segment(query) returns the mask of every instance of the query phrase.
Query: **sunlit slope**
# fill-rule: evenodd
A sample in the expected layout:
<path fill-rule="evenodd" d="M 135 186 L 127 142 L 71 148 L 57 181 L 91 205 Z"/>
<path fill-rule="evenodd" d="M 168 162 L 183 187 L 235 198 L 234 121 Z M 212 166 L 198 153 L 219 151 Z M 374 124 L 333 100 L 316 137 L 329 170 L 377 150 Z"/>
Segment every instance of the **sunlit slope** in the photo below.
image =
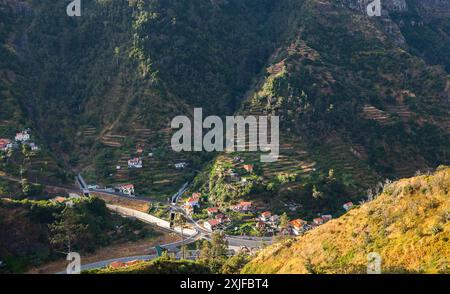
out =
<path fill-rule="evenodd" d="M 266 249 L 244 268 L 243 273 L 364 273 L 367 269 L 367 254 L 373 252 L 379 253 L 382 258 L 382 271 L 392 273 L 450 273 L 450 167 L 439 168 L 434 174 L 404 179 L 387 185 L 381 195 L 371 202 L 353 209 L 343 216 L 307 233 L 301 237 L 274 245 Z"/>

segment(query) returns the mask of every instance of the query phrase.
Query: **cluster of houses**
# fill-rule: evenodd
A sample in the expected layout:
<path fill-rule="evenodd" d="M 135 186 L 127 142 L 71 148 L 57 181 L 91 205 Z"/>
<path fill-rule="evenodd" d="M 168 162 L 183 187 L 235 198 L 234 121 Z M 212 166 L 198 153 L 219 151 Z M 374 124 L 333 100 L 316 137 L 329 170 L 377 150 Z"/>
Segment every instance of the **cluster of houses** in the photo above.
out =
<path fill-rule="evenodd" d="M 245 184 L 247 181 L 248 180 L 244 177 L 242 177 L 233 169 L 228 169 L 225 173 L 230 182 L 241 182 Z M 254 165 L 250 164 L 247 164 L 243 165 L 243 168 L 247 173 L 252 174 L 254 171 Z M 235 157 L 235 162 L 236 160 L 240 160 L 239 162 L 242 162 L 242 159 L 239 158 L 241 157 Z"/>
<path fill-rule="evenodd" d="M 117 187 L 117 190 L 121 193 L 126 195 L 133 196 L 135 195 L 135 186 L 132 184 L 122 184 Z"/>
<path fill-rule="evenodd" d="M 289 222 L 288 233 L 295 235 L 299 235 L 305 232 L 321 225 L 331 220 L 332 219 L 332 215 L 321 215 L 323 216 L 313 219 L 312 223 L 308 223 L 307 221 L 300 219 L 296 219 Z"/>
<path fill-rule="evenodd" d="M 10 149 L 16 149 L 19 145 L 20 144 L 24 145 L 29 146 L 32 151 L 38 151 L 39 149 L 38 145 L 35 143 L 31 141 L 31 138 L 30 129 L 27 129 L 20 132 L 16 133 L 14 140 L 9 139 L 5 138 L 0 138 L 0 151 L 4 151 L 5 152 L 9 150 Z"/>

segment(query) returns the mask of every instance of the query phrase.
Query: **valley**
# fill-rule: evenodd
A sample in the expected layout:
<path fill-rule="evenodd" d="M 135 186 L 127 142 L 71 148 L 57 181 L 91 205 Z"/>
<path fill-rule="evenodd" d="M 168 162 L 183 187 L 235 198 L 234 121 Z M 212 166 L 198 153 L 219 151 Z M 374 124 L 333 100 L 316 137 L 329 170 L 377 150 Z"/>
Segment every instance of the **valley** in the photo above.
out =
<path fill-rule="evenodd" d="M 87 239 L 100 251 L 89 257 L 89 262 L 146 254 L 136 244 L 158 245 L 169 244 L 183 229 L 196 231 L 190 250 L 202 252 L 204 265 L 185 264 L 199 271 L 230 271 L 225 265 L 230 260 L 239 264 L 247 259 L 237 255 L 229 258 L 225 249 L 246 250 L 258 257 L 243 270 L 250 273 L 362 272 L 363 250 L 345 251 L 328 244 L 336 232 L 343 244 L 356 236 L 339 231 L 335 224 L 362 218 L 349 208 L 374 206 L 374 215 L 381 213 L 380 204 L 392 182 L 421 175 L 432 178 L 446 178 L 441 168 L 450 165 L 450 6 L 443 0 L 383 0 L 381 15 L 367 15 L 367 5 L 372 1 L 344 0 L 97 0 L 83 2 L 82 16 L 67 16 L 65 1 L 0 0 L 0 197 L 21 207 L 25 223 L 31 223 L 36 240 L 23 251 L 5 241 L 0 245 L 0 261 L 12 257 L 14 261 L 10 270 L 39 272 L 43 262 L 53 261 L 56 248 L 41 239 L 50 235 L 48 226 L 57 221 L 48 215 L 42 223 L 27 219 L 33 207 L 45 207 L 45 212 L 71 207 L 54 205 L 55 198 L 69 204 L 76 193 L 82 202 L 100 201 L 107 219 L 123 218 L 119 210 L 145 216 L 140 225 L 165 229 L 164 238 L 145 241 L 141 239 L 130 245 L 107 244 L 111 236 Z M 389 263 L 391 272 L 447 272 L 442 260 L 427 255 L 426 265 L 415 259 L 410 267 L 403 263 Z M 277 258 L 278 249 L 292 246 L 313 252 L 315 257 L 296 256 L 300 265 L 284 265 L 287 254 Z M 401 246 L 408 242 L 401 235 L 418 228 L 422 217 L 405 208 L 410 218 L 401 220 L 406 224 L 393 235 Z M 263 134 L 261 127 L 251 123 L 253 117 L 280 123 L 266 134 L 272 145 L 264 147 L 253 139 Z M 221 137 L 229 117 L 245 117 L 250 124 L 238 123 L 244 131 Z M 422 233 L 426 248 L 448 248 L 442 239 Z M 379 236 L 370 235 L 378 249 L 396 251 L 397 247 Z M 220 265 L 205 261 L 211 246 L 221 250 Z M 157 257 L 146 270 L 153 271 L 161 267 L 172 272 L 177 263 L 160 264 Z M 228 150 L 220 139 L 231 139 L 250 150 Z M 286 238 L 286 244 L 258 253 L 259 249 Z M 374 224 L 367 221 L 365 229 L 349 224 L 357 235 Z M 431 199 L 433 195 L 412 190 L 411 195 L 418 207 L 416 192 Z M 446 193 L 439 190 L 439 203 L 446 207 Z M 80 224 L 95 224 L 94 217 L 88 220 L 79 217 Z M 446 235 L 447 229 L 444 221 L 441 230 L 436 236 Z M 323 252 L 313 245 L 318 239 L 325 248 Z M 277 158 L 265 162 L 269 151 Z M 433 188 L 413 177 L 428 191 Z M 33 255 L 33 246 L 39 247 L 38 256 Z M 12 233 L 1 223 L 1 231 Z M 381 228 L 387 235 L 388 225 Z"/>

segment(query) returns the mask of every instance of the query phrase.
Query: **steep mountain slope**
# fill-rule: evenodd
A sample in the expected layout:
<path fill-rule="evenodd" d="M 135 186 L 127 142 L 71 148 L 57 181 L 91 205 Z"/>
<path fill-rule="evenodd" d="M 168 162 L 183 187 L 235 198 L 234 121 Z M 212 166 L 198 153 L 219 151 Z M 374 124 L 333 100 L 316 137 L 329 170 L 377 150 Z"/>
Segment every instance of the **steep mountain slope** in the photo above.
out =
<path fill-rule="evenodd" d="M 265 198 L 296 202 L 312 213 L 324 210 L 335 211 L 343 201 L 361 199 L 361 193 L 385 177 L 411 176 L 416 170 L 430 168 L 449 161 L 449 102 L 450 84 L 448 74 L 442 67 L 427 64 L 447 65 L 447 5 L 441 1 L 385 1 L 381 18 L 370 18 L 364 13 L 368 1 L 344 0 L 328 1 L 306 0 L 151 1 L 137 0 L 121 1 L 101 0 L 84 2 L 81 17 L 71 18 L 65 14 L 66 3 L 48 0 L 40 1 L 2 0 L 0 4 L 2 52 L 1 86 L 5 97 L 0 108 L 0 131 L 9 137 L 20 128 L 31 127 L 68 171 L 83 171 L 88 181 L 106 185 L 128 182 L 134 183 L 139 194 L 164 197 L 174 192 L 211 158 L 211 154 L 175 153 L 170 148 L 170 120 L 178 114 L 191 114 L 194 107 L 203 107 L 206 114 L 279 114 L 282 121 L 281 157 L 278 163 L 260 165 L 262 179 L 253 190 L 247 189 L 228 198 Z M 128 170 L 127 159 L 143 156 L 144 169 Z M 422 34 L 422 28 L 411 24 L 411 17 L 417 15 L 435 35 Z M 212 177 L 201 180 L 205 186 L 216 186 L 225 193 L 235 188 L 223 189 Z M 191 163 L 187 170 L 176 170 L 173 164 L 184 161 Z M 244 154 L 247 161 L 258 164 L 256 155 Z M 334 180 L 327 180 L 330 170 L 334 171 Z M 217 200 L 224 195 L 212 195 Z"/>
<path fill-rule="evenodd" d="M 385 178 L 397 178 L 411 176 L 418 170 L 426 170 L 450 161 L 449 124 L 450 77 L 441 66 L 430 66 L 416 55 L 390 15 L 409 11 L 402 1 L 387 1 L 388 5 L 381 18 L 370 18 L 365 15 L 365 5 L 353 5 L 357 1 L 294 1 L 292 15 L 295 20 L 289 27 L 289 34 L 269 60 L 266 70 L 248 94 L 239 113 L 258 115 L 279 115 L 281 120 L 280 160 L 275 163 L 259 163 L 258 157 L 252 154 L 238 153 L 246 162 L 254 164 L 257 176 L 244 183 L 230 183 L 223 180 L 226 170 L 234 167 L 238 171 L 242 168 L 232 162 L 236 153 L 219 157 L 208 175 L 203 189 L 210 194 L 214 202 L 235 201 L 242 198 L 265 201 L 264 205 L 275 211 L 283 212 L 290 202 L 301 208 L 291 215 L 309 219 L 320 213 L 328 212 L 339 213 L 342 204 L 349 200 L 358 201 L 365 197 L 367 188 L 373 188 Z"/>
<path fill-rule="evenodd" d="M 433 174 L 404 179 L 385 186 L 383 192 L 374 200 L 352 210 L 343 216 L 308 232 L 303 236 L 277 244 L 266 249 L 244 268 L 243 273 L 364 273 L 367 269 L 367 255 L 372 252 L 378 253 L 382 259 L 381 267 L 384 273 L 450 273 L 450 168 L 442 167 Z"/>

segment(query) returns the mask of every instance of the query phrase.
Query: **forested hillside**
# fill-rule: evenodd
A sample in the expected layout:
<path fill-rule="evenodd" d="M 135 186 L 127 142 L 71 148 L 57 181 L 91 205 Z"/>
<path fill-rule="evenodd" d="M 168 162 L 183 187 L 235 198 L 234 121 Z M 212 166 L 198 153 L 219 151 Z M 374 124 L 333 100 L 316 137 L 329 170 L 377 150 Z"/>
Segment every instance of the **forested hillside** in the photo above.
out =
<path fill-rule="evenodd" d="M 11 138 L 18 131 L 29 127 L 42 149 L 32 160 L 27 154 L 1 155 L 1 170 L 18 178 L 25 177 L 34 182 L 70 183 L 73 173 L 82 171 L 89 182 L 110 186 L 131 182 L 139 195 L 165 197 L 174 193 L 184 182 L 192 180 L 197 172 L 196 187 L 211 195 L 214 202 L 226 202 L 247 199 L 261 200 L 276 210 L 281 210 L 288 201 L 304 207 L 295 214 L 308 215 L 326 211 L 336 212 L 344 201 L 361 199 L 367 190 L 386 178 L 399 178 L 449 162 L 449 118 L 448 31 L 449 7 L 441 1 L 387 1 L 381 18 L 369 18 L 365 13 L 365 6 L 356 1 L 280 0 L 205 0 L 183 1 L 106 0 L 84 1 L 81 17 L 69 18 L 65 12 L 67 3 L 48 0 L 1 0 L 0 5 L 0 85 L 1 89 L 0 136 Z M 235 113 L 280 115 L 282 132 L 280 161 L 269 164 L 260 164 L 255 154 L 238 154 L 256 166 L 256 173 L 245 188 L 219 180 L 235 154 L 175 153 L 170 148 L 170 122 L 175 115 L 192 113 L 194 107 L 203 107 L 205 113 L 223 116 Z M 143 158 L 143 169 L 128 169 L 127 161 L 137 155 Z M 175 169 L 174 163 L 189 162 L 187 169 Z"/>

